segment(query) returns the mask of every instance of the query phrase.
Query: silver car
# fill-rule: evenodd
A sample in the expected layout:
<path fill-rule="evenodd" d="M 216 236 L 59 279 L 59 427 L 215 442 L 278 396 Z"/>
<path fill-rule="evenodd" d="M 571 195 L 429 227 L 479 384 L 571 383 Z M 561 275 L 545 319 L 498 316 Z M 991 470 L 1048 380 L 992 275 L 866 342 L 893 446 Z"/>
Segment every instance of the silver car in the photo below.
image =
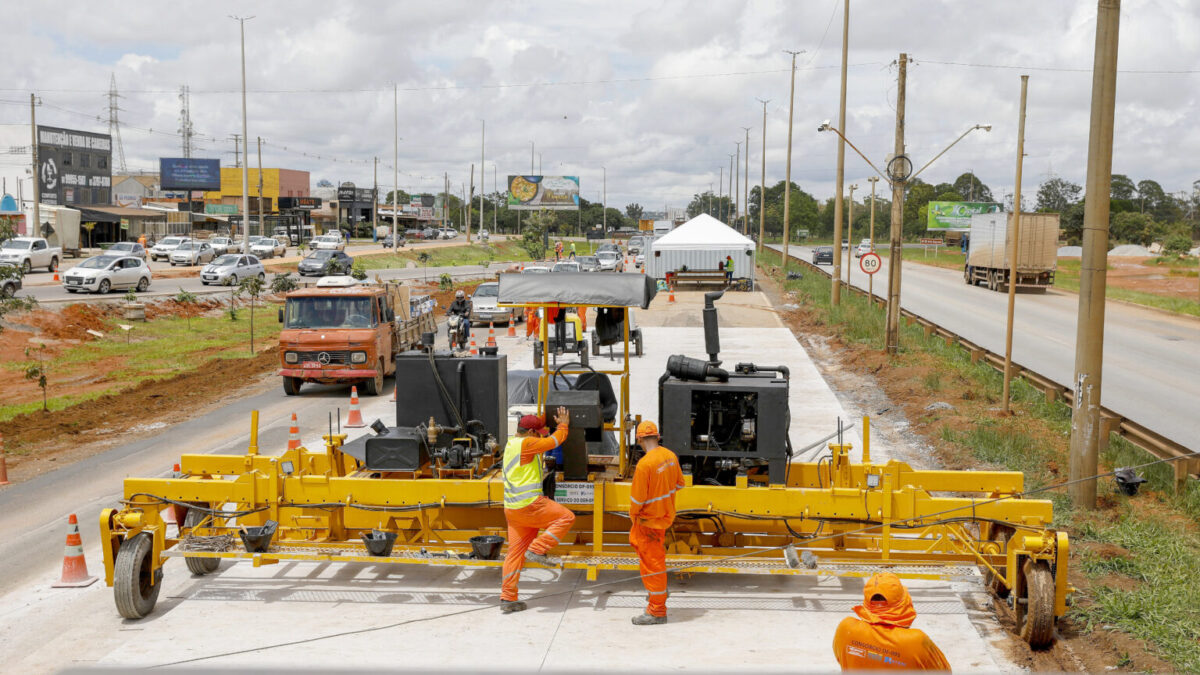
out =
<path fill-rule="evenodd" d="M 157 243 L 149 250 L 150 259 L 156 261 L 160 259 L 165 260 L 169 260 L 170 255 L 176 248 L 185 243 L 191 241 L 190 237 L 176 236 L 170 236 L 164 238 Z"/>
<path fill-rule="evenodd" d="M 286 245 L 281 238 L 277 239 L 268 237 L 264 237 L 252 245 L 250 251 L 254 255 L 260 257 L 271 258 L 285 255 L 286 251 Z"/>
<path fill-rule="evenodd" d="M 208 242 L 190 241 L 179 246 L 171 253 L 169 259 L 171 266 L 182 265 L 196 265 L 211 261 L 216 255 L 213 248 Z"/>
<path fill-rule="evenodd" d="M 209 240 L 210 244 L 213 248 L 216 255 L 220 256 L 229 253 L 238 253 L 242 252 L 242 243 L 240 239 L 235 239 L 228 237 L 215 237 Z"/>
<path fill-rule="evenodd" d="M 221 285 L 238 285 L 241 280 L 249 277 L 256 276 L 261 280 L 265 280 L 265 271 L 260 261 L 254 255 L 232 254 L 227 254 L 219 257 L 203 268 L 201 272 L 201 284 L 206 285 L 214 284 Z"/>
<path fill-rule="evenodd" d="M 596 272 L 600 271 L 599 259 L 595 256 L 587 255 L 581 255 L 576 257 L 576 261 L 579 266 L 581 272 Z"/>

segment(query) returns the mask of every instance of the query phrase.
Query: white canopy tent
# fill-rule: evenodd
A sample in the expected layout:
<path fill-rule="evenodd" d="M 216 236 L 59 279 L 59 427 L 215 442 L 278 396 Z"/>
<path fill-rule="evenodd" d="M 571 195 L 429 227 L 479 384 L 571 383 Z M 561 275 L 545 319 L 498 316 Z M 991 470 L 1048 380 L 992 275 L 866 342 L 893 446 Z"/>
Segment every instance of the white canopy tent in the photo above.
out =
<path fill-rule="evenodd" d="M 734 279 L 755 279 L 755 242 L 707 214 L 701 214 L 654 240 L 646 253 L 646 272 L 649 276 L 663 280 L 667 273 L 685 269 L 693 271 L 722 269 L 727 257 L 732 257 L 734 264 Z"/>

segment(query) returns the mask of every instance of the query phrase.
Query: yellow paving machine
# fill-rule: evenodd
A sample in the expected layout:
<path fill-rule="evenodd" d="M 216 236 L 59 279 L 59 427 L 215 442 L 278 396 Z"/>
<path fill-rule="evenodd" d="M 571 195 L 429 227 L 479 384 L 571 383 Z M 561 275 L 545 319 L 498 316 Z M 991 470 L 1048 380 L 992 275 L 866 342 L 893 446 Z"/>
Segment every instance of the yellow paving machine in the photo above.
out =
<path fill-rule="evenodd" d="M 642 416 L 629 410 L 629 314 L 648 307 L 655 294 L 654 282 L 641 274 L 556 273 L 539 275 L 500 274 L 500 305 L 550 310 L 568 306 L 595 310 L 595 330 L 623 337 L 625 356 L 606 371 L 571 362 L 552 367 L 545 343 L 540 370 L 526 381 L 529 400 L 520 400 L 504 354 L 488 348 L 476 357 L 437 351 L 428 335 L 423 349 L 398 355 L 396 419 L 392 427 L 377 422 L 365 436 L 349 442 L 344 434 L 327 434 L 322 448 L 259 452 L 255 414 L 245 455 L 182 455 L 178 478 L 126 478 L 122 503 L 100 514 L 106 576 L 121 616 L 140 619 L 153 611 L 168 558 L 181 558 L 194 575 L 214 573 L 222 560 L 247 560 L 255 566 L 297 561 L 498 568 L 506 529 L 499 458 L 509 433 L 510 406 L 536 405 L 539 410 L 567 407 L 571 418 L 568 440 L 552 458 L 544 491 L 577 514 L 573 531 L 554 552 L 564 568 L 584 570 L 589 581 L 611 570 L 636 571 L 639 563 L 628 542 L 630 479 L 639 454 L 631 434 Z M 708 359 L 671 355 L 659 380 L 657 417 L 665 446 L 678 453 L 687 486 L 677 493 L 678 518 L 668 534 L 668 567 L 689 573 L 865 577 L 883 570 L 914 579 L 958 579 L 982 576 L 992 592 L 1010 602 L 1020 636 L 1035 648 L 1053 643 L 1056 619 L 1067 611 L 1067 535 L 1052 529 L 1052 502 L 1025 498 L 1020 472 L 916 470 L 899 461 L 875 462 L 870 457 L 869 426 L 863 423 L 861 461 L 852 461 L 850 444 L 831 441 L 817 461 L 799 461 L 788 437 L 789 410 L 789 368 L 742 363 L 726 369 L 719 359 L 716 293 L 706 295 L 704 330 Z M 173 509 L 180 525 L 168 528 L 165 510 Z"/>

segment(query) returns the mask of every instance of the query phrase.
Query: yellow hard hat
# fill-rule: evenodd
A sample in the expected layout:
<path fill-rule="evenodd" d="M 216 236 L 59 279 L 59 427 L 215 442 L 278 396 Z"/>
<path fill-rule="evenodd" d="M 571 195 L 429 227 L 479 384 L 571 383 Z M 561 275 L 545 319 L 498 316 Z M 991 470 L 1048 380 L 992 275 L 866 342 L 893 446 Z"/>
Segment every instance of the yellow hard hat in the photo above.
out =
<path fill-rule="evenodd" d="M 657 426 L 652 421 L 643 421 L 636 427 L 636 439 L 639 440 L 646 437 L 656 437 L 660 436 Z"/>

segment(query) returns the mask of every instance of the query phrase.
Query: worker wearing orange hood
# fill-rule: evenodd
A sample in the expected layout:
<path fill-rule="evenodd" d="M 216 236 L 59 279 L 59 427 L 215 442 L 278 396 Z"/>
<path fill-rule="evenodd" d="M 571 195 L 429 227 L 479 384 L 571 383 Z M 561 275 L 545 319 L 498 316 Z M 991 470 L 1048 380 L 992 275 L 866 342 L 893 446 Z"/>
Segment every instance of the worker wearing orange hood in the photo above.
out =
<path fill-rule="evenodd" d="M 917 617 L 909 593 L 893 573 L 880 573 L 872 576 L 864 585 L 864 604 L 853 608 L 858 617 L 848 617 L 839 624 L 833 640 L 834 654 L 844 671 L 880 670 L 884 669 L 950 671 L 950 666 L 942 652 L 923 631 L 910 627 Z"/>

